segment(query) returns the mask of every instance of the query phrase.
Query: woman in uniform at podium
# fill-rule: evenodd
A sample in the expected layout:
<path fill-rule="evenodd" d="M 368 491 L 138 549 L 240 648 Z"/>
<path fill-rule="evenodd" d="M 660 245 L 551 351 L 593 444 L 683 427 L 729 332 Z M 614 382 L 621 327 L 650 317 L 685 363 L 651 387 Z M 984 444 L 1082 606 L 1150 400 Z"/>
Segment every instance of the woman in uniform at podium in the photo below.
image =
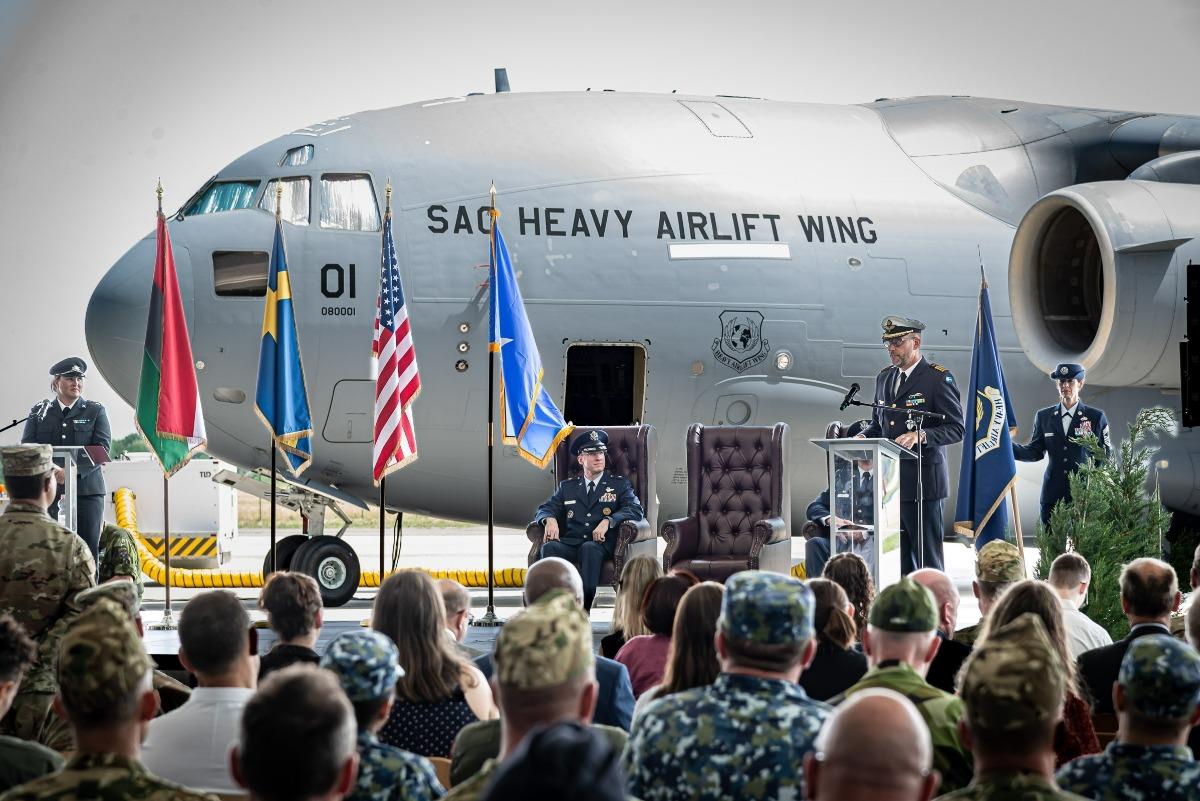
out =
<path fill-rule="evenodd" d="M 101 403 L 82 398 L 83 385 L 88 365 L 80 357 L 68 357 L 50 367 L 54 397 L 40 402 L 32 408 L 23 431 L 22 442 L 47 444 L 57 447 L 95 445 L 101 446 L 107 451 L 111 444 L 111 430 L 105 409 Z M 94 559 L 98 562 L 98 548 L 106 488 L 103 473 L 98 464 L 78 465 L 76 489 L 77 533 L 86 543 Z M 57 499 L 48 511 L 52 518 L 57 518 L 60 503 Z M 60 481 L 59 499 L 63 491 L 63 482 Z"/>

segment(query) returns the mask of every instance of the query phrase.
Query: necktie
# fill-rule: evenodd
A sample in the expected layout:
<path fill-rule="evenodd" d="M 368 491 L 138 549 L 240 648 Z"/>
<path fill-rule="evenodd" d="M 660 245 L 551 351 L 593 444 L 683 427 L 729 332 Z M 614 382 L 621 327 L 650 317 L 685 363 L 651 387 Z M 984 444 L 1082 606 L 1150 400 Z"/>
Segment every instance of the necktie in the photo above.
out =
<path fill-rule="evenodd" d="M 589 502 L 594 501 L 594 496 L 595 484 L 593 481 L 589 481 L 588 484 L 588 491 L 587 491 Z"/>
<path fill-rule="evenodd" d="M 904 379 L 904 375 L 903 371 L 897 368 L 892 387 L 892 400 L 897 400 L 899 388 Z"/>

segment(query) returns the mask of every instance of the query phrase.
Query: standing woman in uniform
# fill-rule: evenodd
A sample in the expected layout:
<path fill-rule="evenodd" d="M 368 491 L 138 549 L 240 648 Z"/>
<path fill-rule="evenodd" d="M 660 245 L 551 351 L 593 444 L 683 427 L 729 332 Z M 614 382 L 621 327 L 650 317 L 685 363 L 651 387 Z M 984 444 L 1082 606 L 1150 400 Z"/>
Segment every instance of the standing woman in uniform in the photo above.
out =
<path fill-rule="evenodd" d="M 86 400 L 82 395 L 87 363 L 79 357 L 68 357 L 50 367 L 52 397 L 34 406 L 24 428 L 21 442 L 48 444 L 56 447 L 69 446 L 100 445 L 107 451 L 111 444 L 111 430 L 105 409 L 100 402 Z M 98 561 L 98 548 L 106 489 L 102 469 L 98 465 L 82 466 L 78 468 L 77 493 L 77 533 L 87 544 L 94 561 Z M 63 489 L 60 481 L 59 496 L 48 511 L 51 518 L 56 520 Z"/>

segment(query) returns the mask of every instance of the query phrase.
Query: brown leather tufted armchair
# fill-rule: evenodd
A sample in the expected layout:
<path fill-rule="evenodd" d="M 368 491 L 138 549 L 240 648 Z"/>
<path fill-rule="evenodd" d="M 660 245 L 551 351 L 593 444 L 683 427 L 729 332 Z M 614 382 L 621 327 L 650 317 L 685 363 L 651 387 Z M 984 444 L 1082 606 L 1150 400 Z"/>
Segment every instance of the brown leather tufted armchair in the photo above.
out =
<path fill-rule="evenodd" d="M 742 570 L 759 569 L 788 574 L 791 566 L 790 488 L 786 473 L 788 454 L 788 426 L 784 422 L 768 427 L 714 426 L 692 425 L 687 432 L 688 517 L 665 521 L 661 533 L 667 543 L 663 569 L 684 568 L 703 579 L 723 582 L 731 575 Z"/>
<path fill-rule="evenodd" d="M 626 560 L 639 555 L 657 556 L 657 523 L 658 503 L 654 472 L 657 453 L 657 433 L 652 425 L 630 426 L 578 427 L 560 444 L 555 453 L 555 484 L 579 476 L 583 469 L 569 451 L 571 442 L 596 428 L 602 428 L 609 435 L 606 469 L 629 480 L 638 496 L 645 516 L 638 522 L 625 521 L 618 529 L 618 536 L 613 559 L 605 562 L 600 579 L 600 585 L 610 584 L 615 589 Z M 544 533 L 543 527 L 532 522 L 527 528 L 527 536 L 531 543 L 527 564 L 531 565 L 537 560 Z"/>

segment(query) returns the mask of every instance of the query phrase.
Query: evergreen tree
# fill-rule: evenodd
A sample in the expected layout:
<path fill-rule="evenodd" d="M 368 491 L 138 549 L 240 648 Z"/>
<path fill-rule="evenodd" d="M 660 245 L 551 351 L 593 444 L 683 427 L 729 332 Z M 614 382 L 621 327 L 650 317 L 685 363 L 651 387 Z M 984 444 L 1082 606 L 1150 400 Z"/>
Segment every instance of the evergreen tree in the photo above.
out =
<path fill-rule="evenodd" d="M 1129 627 L 1120 605 L 1119 577 L 1123 566 L 1134 559 L 1147 556 L 1163 558 L 1162 538 L 1171 523 L 1171 513 L 1161 504 L 1156 486 L 1152 493 L 1147 490 L 1153 448 L 1144 444 L 1147 435 L 1176 434 L 1175 413 L 1161 406 L 1141 410 L 1129 425 L 1127 438 L 1108 460 L 1094 433 L 1071 440 L 1085 446 L 1090 454 L 1089 460 L 1070 475 L 1071 502 L 1061 501 L 1052 510 L 1049 531 L 1039 525 L 1037 536 L 1040 555 L 1037 571 L 1038 578 L 1047 578 L 1052 560 L 1068 549 L 1076 551 L 1088 561 L 1092 571 L 1088 603 L 1082 611 L 1106 629 L 1115 640 L 1124 636 Z"/>

